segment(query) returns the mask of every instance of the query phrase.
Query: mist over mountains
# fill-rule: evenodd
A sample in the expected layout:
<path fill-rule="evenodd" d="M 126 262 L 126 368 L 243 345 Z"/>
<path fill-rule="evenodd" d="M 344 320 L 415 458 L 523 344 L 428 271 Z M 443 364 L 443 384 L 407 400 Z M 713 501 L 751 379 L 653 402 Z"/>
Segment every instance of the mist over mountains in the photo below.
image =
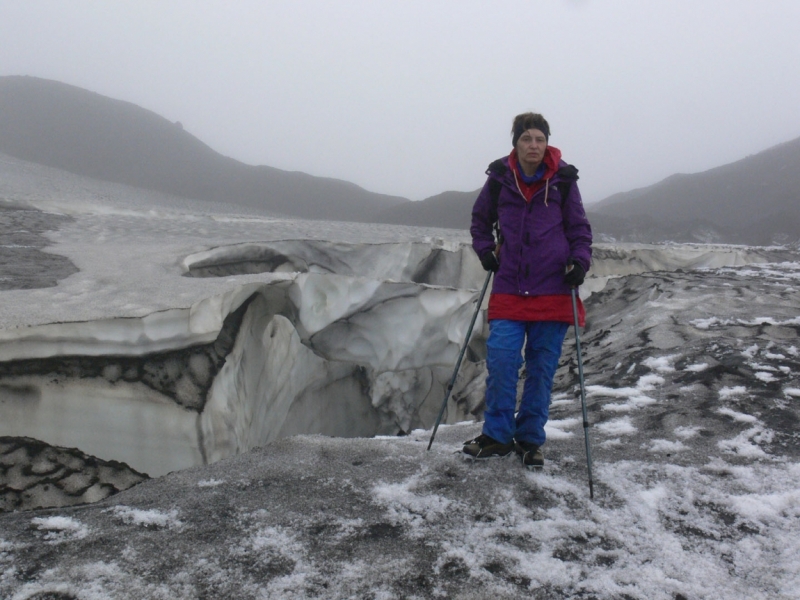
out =
<path fill-rule="evenodd" d="M 601 240 L 612 242 L 696 242 L 762 245 L 794 243 L 800 239 L 800 137 L 735 162 L 695 174 L 675 174 L 654 185 L 614 195 L 586 207 L 595 235 Z M 411 205 L 392 207 L 378 214 L 384 222 L 412 225 L 426 224 L 463 229 L 469 228 L 471 208 L 480 190 L 469 192 L 446 192 Z"/>
<path fill-rule="evenodd" d="M 379 222 L 392 224 L 418 226 L 428 226 L 461 229 L 469 229 L 471 220 L 471 211 L 480 189 L 469 192 L 447 191 L 408 205 L 397 205 L 383 210 L 376 216 Z"/>
<path fill-rule="evenodd" d="M 760 245 L 792 243 L 800 239 L 800 137 L 735 162 L 695 174 L 676 174 L 652 186 L 614 195 L 588 208 L 593 228 L 607 237 L 622 241 L 644 242 L 663 241 L 685 242 L 690 241 L 740 243 Z"/>
<path fill-rule="evenodd" d="M 94 117 L 64 125 L 31 111 L 29 140 L 20 122 L 10 123 L 0 94 L 0 151 L 39 153 L 86 170 L 98 167 L 76 159 L 101 152 L 76 138 L 108 139 L 107 155 L 136 160 L 87 177 L 0 154 L 0 413 L 0 599 L 53 600 L 172 598 L 533 598 L 745 598 L 752 600 L 795 598 L 800 582 L 800 349 L 800 261 L 795 249 L 692 245 L 596 244 L 592 271 L 583 289 L 588 318 L 581 339 L 594 470 L 594 499 L 588 492 L 575 335 L 568 335 L 554 382 L 544 472 L 527 472 L 515 457 L 481 462 L 463 460 L 460 443 L 478 434 L 484 408 L 486 313 L 476 302 L 485 275 L 464 231 L 242 215 L 234 199 L 222 204 L 103 181 L 99 177 L 160 173 L 144 154 L 164 149 L 180 175 L 196 173 L 199 165 L 181 165 L 180 159 L 202 156 L 222 174 L 262 172 L 218 155 L 171 123 L 121 102 L 122 108 L 150 119 L 152 130 L 111 112 L 98 133 L 91 130 Z M 469 219 L 470 194 L 446 193 L 396 212 L 432 220 L 460 201 L 450 214 Z M 457 379 L 451 380 L 452 366 L 476 308 L 481 314 Z M 452 391 L 436 443 L 427 451 L 428 435 L 449 384 Z M 272 208 L 270 187 L 258 187 L 253 207 Z M 166 170 L 159 185 L 182 183 Z M 611 216 L 627 204 L 611 202 Z"/>
<path fill-rule="evenodd" d="M 352 183 L 264 166 L 250 166 L 216 152 L 175 123 L 128 102 L 113 99 L 66 84 L 32 77 L 9 76 L 0 78 L 0 152 L 25 160 L 95 178 L 195 199 L 219 201 L 303 218 L 371 222 L 379 210 L 410 202 L 403 198 L 369 192 Z"/>
<path fill-rule="evenodd" d="M 179 125 L 140 107 L 62 83 L 32 77 L 0 76 L 0 153 L 86 176 L 195 199 L 215 201 L 300 218 L 468 229 L 472 205 L 480 190 L 465 192 L 447 191 L 415 203 L 400 197 L 370 192 L 350 182 L 261 166 L 250 166 L 217 153 Z M 702 173 L 673 175 L 654 185 L 614 195 L 586 208 L 598 240 L 636 242 L 709 242 L 763 245 L 792 243 L 800 239 L 800 138 Z"/>

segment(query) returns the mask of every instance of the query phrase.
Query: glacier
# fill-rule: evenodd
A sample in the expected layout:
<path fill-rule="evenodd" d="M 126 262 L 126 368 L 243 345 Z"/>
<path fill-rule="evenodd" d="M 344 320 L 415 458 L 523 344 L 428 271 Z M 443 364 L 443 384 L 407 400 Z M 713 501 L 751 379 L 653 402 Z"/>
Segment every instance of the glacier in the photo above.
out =
<path fill-rule="evenodd" d="M 0 314 L 0 436 L 25 436 L 124 464 L 152 476 L 220 460 L 281 438 L 302 433 L 349 437 L 402 434 L 433 425 L 485 276 L 464 232 L 363 224 L 305 222 L 255 214 L 231 214 L 225 207 L 183 200 L 91 180 L 7 158 L 0 160 L 1 192 L 10 213 L 55 219 L 45 250 L 74 264 L 54 286 L 7 290 Z M 699 245 L 599 245 L 583 295 L 600 292 L 612 279 L 640 273 L 775 262 L 787 250 Z M 447 408 L 444 423 L 481 419 L 486 328 L 485 305 Z"/>
<path fill-rule="evenodd" d="M 0 232 L 12 237 L 6 252 L 41 271 L 34 277 L 21 270 L 4 274 L 0 319 L 0 596 L 21 600 L 111 598 L 307 598 L 311 597 L 430 598 L 794 598 L 800 582 L 798 500 L 800 397 L 800 258 L 795 249 L 679 244 L 597 245 L 591 278 L 582 289 L 589 319 L 582 336 L 595 470 L 595 500 L 589 500 L 573 337 L 568 337 L 555 381 L 544 473 L 527 472 L 513 457 L 478 464 L 462 459 L 460 443 L 481 431 L 486 316 L 480 320 L 434 446 L 425 452 L 432 422 L 485 276 L 463 231 L 290 220 L 98 182 L 0 156 Z"/>

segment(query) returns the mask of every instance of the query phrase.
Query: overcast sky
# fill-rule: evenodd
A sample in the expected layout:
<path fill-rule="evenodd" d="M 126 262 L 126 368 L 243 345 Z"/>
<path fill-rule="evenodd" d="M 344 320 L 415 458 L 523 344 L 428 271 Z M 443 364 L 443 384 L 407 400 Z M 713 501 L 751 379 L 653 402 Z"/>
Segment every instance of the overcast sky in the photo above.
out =
<path fill-rule="evenodd" d="M 482 185 L 487 164 L 510 150 L 510 123 L 515 114 L 530 110 L 542 112 L 551 123 L 551 143 L 582 171 L 580 185 L 587 202 L 655 182 L 677 172 L 696 172 L 739 159 L 800 135 L 800 0 L 397 0 L 212 1 L 208 0 L 0 0 L 0 75 L 32 75 L 61 81 L 140 105 L 176 122 L 216 150 L 242 161 L 349 180 L 373 191 L 419 199 L 448 190 L 472 190 Z"/>

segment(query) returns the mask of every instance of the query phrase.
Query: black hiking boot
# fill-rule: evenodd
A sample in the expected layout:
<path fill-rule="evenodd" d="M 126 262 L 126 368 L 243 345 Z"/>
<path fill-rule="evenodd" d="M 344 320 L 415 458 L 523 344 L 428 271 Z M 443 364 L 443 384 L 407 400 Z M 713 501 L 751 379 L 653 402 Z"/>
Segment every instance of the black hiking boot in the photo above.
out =
<path fill-rule="evenodd" d="M 524 466 L 536 469 L 541 469 L 544 465 L 544 458 L 540 447 L 535 444 L 527 442 L 515 441 L 515 450 L 522 460 Z"/>
<path fill-rule="evenodd" d="M 482 434 L 475 439 L 465 442 L 462 449 L 463 453 L 476 459 L 497 458 L 506 456 L 511 453 L 514 448 L 514 443 L 503 444 L 484 434 Z"/>

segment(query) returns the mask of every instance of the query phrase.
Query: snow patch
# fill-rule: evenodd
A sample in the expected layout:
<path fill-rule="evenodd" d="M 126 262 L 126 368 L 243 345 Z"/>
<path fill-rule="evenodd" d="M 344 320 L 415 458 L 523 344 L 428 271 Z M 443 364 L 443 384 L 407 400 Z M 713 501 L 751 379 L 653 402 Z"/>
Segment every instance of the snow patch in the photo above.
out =
<path fill-rule="evenodd" d="M 53 516 L 51 517 L 45 517 L 35 518 L 31 520 L 32 524 L 42 531 L 46 531 L 44 538 L 47 542 L 56 543 L 71 540 L 85 539 L 90 531 L 87 526 L 73 518 L 61 516 Z"/>
<path fill-rule="evenodd" d="M 742 319 L 730 319 L 724 318 L 712 317 L 703 319 L 695 319 L 689 322 L 693 326 L 698 329 L 706 330 L 715 327 L 722 327 L 734 325 L 739 325 L 753 327 L 764 325 L 777 326 L 791 326 L 800 324 L 800 317 L 796 317 L 791 319 L 780 320 L 770 317 L 758 317 L 750 320 Z"/>
<path fill-rule="evenodd" d="M 758 352 L 759 348 L 758 345 L 752 345 L 748 347 L 747 347 L 741 354 L 747 358 L 751 359 L 755 357 L 755 356 Z"/>
<path fill-rule="evenodd" d="M 225 480 L 209 479 L 207 480 L 202 480 L 197 482 L 197 486 L 203 488 L 212 487 L 216 487 L 225 483 Z"/>
<path fill-rule="evenodd" d="M 712 318 L 698 319 L 690 320 L 689 324 L 693 326 L 698 329 L 706 330 L 716 326 L 724 326 L 729 325 L 734 322 L 729 319 L 721 319 L 717 317 L 710 317 Z"/>
<path fill-rule="evenodd" d="M 545 430 L 546 438 L 550 440 L 560 440 L 570 438 L 574 436 L 574 431 L 567 431 L 567 429 L 577 427 L 581 421 L 576 418 L 567 418 L 569 419 L 557 420 L 550 420 L 545 425 Z"/>
<path fill-rule="evenodd" d="M 678 355 L 668 355 L 670 356 L 655 357 L 651 357 L 644 360 L 643 364 L 652 370 L 663 373 L 667 373 L 676 371 L 673 365 L 674 360 L 680 356 Z"/>
<path fill-rule="evenodd" d="M 566 406 L 574 403 L 576 401 L 573 399 L 562 399 L 560 400 L 553 400 L 550 404 L 551 408 L 554 407 Z"/>
<path fill-rule="evenodd" d="M 155 528 L 168 529 L 175 529 L 180 528 L 183 524 L 178 518 L 178 510 L 172 510 L 165 512 L 154 510 L 142 510 L 120 505 L 110 509 L 123 523 Z"/>
<path fill-rule="evenodd" d="M 741 433 L 732 439 L 719 441 L 717 445 L 722 451 L 744 457 L 756 459 L 767 457 L 766 451 L 759 447 L 758 443 L 770 443 L 774 436 L 773 432 L 757 425 Z"/>
<path fill-rule="evenodd" d="M 651 441 L 649 448 L 650 452 L 659 453 L 669 453 L 678 452 L 688 449 L 681 441 L 672 441 L 664 439 L 656 439 Z"/>
<path fill-rule="evenodd" d="M 417 531 L 427 522 L 436 522 L 446 515 L 450 507 L 453 503 L 445 497 L 434 494 L 419 494 L 415 492 L 421 481 L 421 475 L 416 475 L 400 483 L 380 483 L 373 487 L 372 492 L 375 501 L 386 508 L 389 520 L 395 525 L 406 525 Z"/>
<path fill-rule="evenodd" d="M 658 485 L 651 488 L 639 491 L 639 496 L 645 505 L 652 510 L 657 510 L 660 503 L 668 498 L 669 491 L 665 485 Z"/>
<path fill-rule="evenodd" d="M 709 367 L 708 363 L 702 362 L 704 363 L 697 363 L 685 366 L 683 371 L 693 372 L 698 373 L 696 372 L 701 372 L 705 370 Z"/>
<path fill-rule="evenodd" d="M 696 436 L 700 432 L 702 428 L 697 426 L 679 426 L 674 429 L 673 433 L 678 437 L 685 439 L 690 439 Z"/>
<path fill-rule="evenodd" d="M 620 438 L 612 438 L 599 443 L 600 447 L 608 448 L 621 446 L 623 443 Z"/>
<path fill-rule="evenodd" d="M 758 421 L 756 417 L 751 415 L 735 411 L 727 407 L 721 407 L 715 412 L 728 416 L 732 418 L 736 421 L 746 423 L 754 423 Z"/>
<path fill-rule="evenodd" d="M 638 430 L 632 423 L 630 417 L 625 416 L 623 417 L 602 423 L 595 426 L 596 429 L 607 435 L 612 435 L 616 436 L 621 435 L 629 435 L 637 432 Z"/>
<path fill-rule="evenodd" d="M 774 372 L 778 370 L 777 369 L 769 365 L 753 362 L 755 361 L 751 361 L 746 364 L 755 370 Z"/>
<path fill-rule="evenodd" d="M 649 391 L 654 390 L 656 386 L 665 384 L 665 379 L 658 375 L 653 374 L 649 374 L 641 377 L 638 381 L 636 386 L 638 390 L 645 391 Z"/>
<path fill-rule="evenodd" d="M 635 388 L 626 387 L 622 388 L 614 388 L 597 385 L 586 386 L 587 396 L 594 396 L 616 398 L 625 398 L 628 402 L 616 404 L 607 404 L 602 407 L 603 410 L 607 410 L 621 412 L 632 410 L 656 403 L 655 399 L 641 392 L 654 390 L 657 385 L 662 385 L 665 381 L 663 377 L 655 374 L 648 374 L 639 378 Z"/>
<path fill-rule="evenodd" d="M 747 393 L 747 389 L 743 386 L 735 386 L 731 387 L 724 387 L 719 390 L 719 399 L 725 400 L 735 396 L 739 396 Z"/>
<path fill-rule="evenodd" d="M 576 400 L 574 397 L 567 393 L 562 392 L 552 395 L 550 406 L 553 407 L 565 406 L 573 404 Z"/>
<path fill-rule="evenodd" d="M 800 490 L 796 489 L 772 494 L 751 494 L 732 497 L 729 501 L 731 506 L 741 515 L 746 518 L 765 523 L 773 523 L 783 518 L 792 518 L 796 519 L 800 517 Z"/>
<path fill-rule="evenodd" d="M 800 325 L 800 317 L 796 317 L 791 319 L 782 320 L 778 320 L 771 317 L 760 317 L 750 320 L 739 319 L 738 322 L 743 325 L 752 326 L 764 325 L 779 326 L 787 326 Z"/>

